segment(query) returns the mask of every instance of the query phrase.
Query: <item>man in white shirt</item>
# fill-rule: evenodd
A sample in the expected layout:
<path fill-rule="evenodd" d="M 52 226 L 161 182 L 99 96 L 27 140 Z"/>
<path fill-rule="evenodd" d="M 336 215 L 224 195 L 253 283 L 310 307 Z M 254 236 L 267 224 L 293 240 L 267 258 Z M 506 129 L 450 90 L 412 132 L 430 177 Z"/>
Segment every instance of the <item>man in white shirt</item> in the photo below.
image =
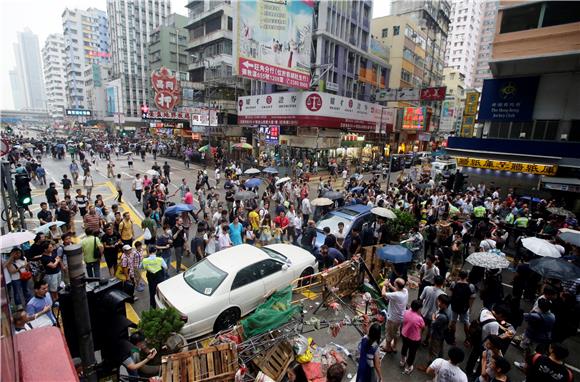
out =
<path fill-rule="evenodd" d="M 392 353 L 396 352 L 397 340 L 403 320 L 403 315 L 405 311 L 408 300 L 408 291 L 405 287 L 405 280 L 401 278 L 397 278 L 394 283 L 394 285 L 387 281 L 384 285 L 382 291 L 382 297 L 389 301 L 387 312 L 386 337 L 385 344 L 383 350 L 387 353 Z"/>
<path fill-rule="evenodd" d="M 133 181 L 132 188 L 135 193 L 136 199 L 137 199 L 137 203 L 140 204 L 141 202 L 141 198 L 143 190 L 143 180 L 140 175 L 141 174 L 136 174 L 136 175 Z"/>
<path fill-rule="evenodd" d="M 303 223 L 305 223 L 309 220 L 310 216 L 312 213 L 312 207 L 310 201 L 306 196 L 302 201 L 301 205 L 301 209 L 303 216 Z"/>
<path fill-rule="evenodd" d="M 449 360 L 447 360 L 440 358 L 435 359 L 427 369 L 427 374 L 434 377 L 432 382 L 467 382 L 468 380 L 466 375 L 458 365 L 462 362 L 465 356 L 464 351 L 456 347 L 451 347 L 448 352 L 448 356 Z"/>

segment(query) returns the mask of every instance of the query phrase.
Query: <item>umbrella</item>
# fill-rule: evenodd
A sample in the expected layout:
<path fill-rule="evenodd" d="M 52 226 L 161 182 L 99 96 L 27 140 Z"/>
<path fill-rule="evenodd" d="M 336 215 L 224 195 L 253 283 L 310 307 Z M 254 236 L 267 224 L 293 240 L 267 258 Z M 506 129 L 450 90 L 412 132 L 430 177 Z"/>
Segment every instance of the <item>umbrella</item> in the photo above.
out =
<path fill-rule="evenodd" d="M 580 267 L 577 266 L 562 259 L 549 258 L 534 259 L 529 262 L 530 269 L 539 274 L 543 277 L 565 281 L 580 278 Z"/>
<path fill-rule="evenodd" d="M 249 179 L 245 182 L 245 186 L 248 188 L 255 188 L 259 187 L 262 182 L 262 180 L 257 178 L 253 178 Z"/>
<path fill-rule="evenodd" d="M 35 146 L 31 143 L 25 143 L 23 146 L 23 147 L 28 148 L 34 148 Z"/>
<path fill-rule="evenodd" d="M 234 148 L 243 149 L 253 150 L 253 146 L 247 143 L 238 143 L 233 145 Z"/>
<path fill-rule="evenodd" d="M 523 239 L 522 240 L 522 245 L 527 249 L 538 256 L 547 257 L 557 258 L 561 257 L 561 253 L 557 246 L 551 243 L 546 240 L 535 237 L 528 237 Z"/>
<path fill-rule="evenodd" d="M 284 177 L 276 181 L 275 185 L 278 186 L 287 182 L 291 180 L 291 178 L 289 177 Z"/>
<path fill-rule="evenodd" d="M 546 210 L 552 214 L 567 217 L 567 218 L 570 217 L 575 218 L 575 214 L 572 212 L 560 207 L 551 207 Z"/>
<path fill-rule="evenodd" d="M 580 246 L 580 231 L 567 228 L 563 228 L 559 230 L 559 234 L 558 237 L 565 242 L 569 243 L 576 246 Z"/>
<path fill-rule="evenodd" d="M 5 235 L 0 236 L 0 249 L 11 248 L 33 240 L 35 238 L 35 234 L 29 231 L 25 231 L 21 232 L 11 232 Z"/>
<path fill-rule="evenodd" d="M 406 263 L 412 261 L 413 253 L 409 249 L 404 247 L 400 245 L 385 245 L 377 250 L 376 252 L 380 259 L 384 261 L 388 261 L 392 263 Z"/>
<path fill-rule="evenodd" d="M 160 175 L 158 171 L 151 169 L 149 170 L 147 170 L 146 173 L 147 175 L 151 175 L 151 176 L 155 177 Z"/>
<path fill-rule="evenodd" d="M 358 187 L 354 187 L 349 191 L 352 193 L 359 193 L 364 191 L 364 188 L 360 186 L 356 186 Z"/>
<path fill-rule="evenodd" d="M 206 145 L 201 147 L 197 150 L 200 152 L 204 152 L 208 151 L 210 147 L 209 145 Z"/>
<path fill-rule="evenodd" d="M 194 210 L 194 209 L 193 205 L 192 205 L 181 203 L 182 204 L 178 204 L 168 207 L 165 211 L 165 215 L 175 215 L 179 214 L 183 212 L 189 212 Z"/>
<path fill-rule="evenodd" d="M 259 169 L 255 168 L 251 168 L 244 171 L 244 174 L 249 175 L 255 175 L 260 173 L 261 171 Z"/>
<path fill-rule="evenodd" d="M 356 173 L 354 174 L 350 177 L 350 179 L 361 180 L 365 177 L 362 174 Z"/>
<path fill-rule="evenodd" d="M 271 167 L 267 167 L 262 170 L 263 173 L 272 174 L 278 174 L 278 170 L 275 168 Z"/>
<path fill-rule="evenodd" d="M 371 209 L 371 213 L 375 214 L 375 215 L 389 219 L 395 219 L 398 217 L 397 216 L 394 212 L 387 208 L 381 207 L 374 207 Z"/>
<path fill-rule="evenodd" d="M 255 193 L 250 191 L 239 191 L 234 195 L 234 199 L 237 200 L 249 200 L 253 199 L 257 197 Z"/>
<path fill-rule="evenodd" d="M 324 198 L 327 198 L 331 200 L 336 200 L 344 198 L 344 196 L 341 192 L 335 191 L 329 191 L 324 194 L 323 195 Z"/>
<path fill-rule="evenodd" d="M 509 260 L 499 251 L 492 251 L 488 252 L 477 252 L 473 253 L 466 258 L 466 261 L 473 265 L 488 269 L 499 269 L 508 268 L 510 264 Z"/>
<path fill-rule="evenodd" d="M 315 198 L 311 203 L 312 206 L 328 206 L 333 204 L 334 203 L 331 199 L 325 198 Z"/>
<path fill-rule="evenodd" d="M 65 224 L 65 222 L 60 221 L 56 221 L 54 222 L 50 222 L 36 228 L 35 233 L 48 233 L 50 227 L 55 226 L 59 227 Z"/>
<path fill-rule="evenodd" d="M 121 155 L 126 156 L 133 155 L 133 152 L 129 151 L 126 152 Z"/>

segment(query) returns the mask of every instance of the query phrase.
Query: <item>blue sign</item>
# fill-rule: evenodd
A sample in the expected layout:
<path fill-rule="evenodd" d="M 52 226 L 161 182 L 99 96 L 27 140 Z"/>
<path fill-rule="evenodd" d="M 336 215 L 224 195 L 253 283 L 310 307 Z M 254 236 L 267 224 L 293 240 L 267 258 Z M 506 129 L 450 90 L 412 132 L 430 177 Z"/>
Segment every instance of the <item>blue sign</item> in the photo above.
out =
<path fill-rule="evenodd" d="M 478 116 L 478 121 L 531 121 L 532 119 L 536 94 L 539 81 L 539 77 L 522 77 L 518 78 L 488 79 L 484 81 Z"/>

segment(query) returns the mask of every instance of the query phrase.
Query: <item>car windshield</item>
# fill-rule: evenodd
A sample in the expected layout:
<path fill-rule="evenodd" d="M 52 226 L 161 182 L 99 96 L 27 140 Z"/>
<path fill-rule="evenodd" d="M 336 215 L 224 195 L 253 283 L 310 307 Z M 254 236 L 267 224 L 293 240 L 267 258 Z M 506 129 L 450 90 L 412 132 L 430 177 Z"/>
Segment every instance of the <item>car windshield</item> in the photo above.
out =
<path fill-rule="evenodd" d="M 316 226 L 318 231 L 322 232 L 323 228 L 329 227 L 331 232 L 338 232 L 338 225 L 340 222 L 344 223 L 344 231 L 347 232 L 349 231 L 352 221 L 348 219 L 338 215 L 334 214 L 327 214 L 318 222 Z"/>
<path fill-rule="evenodd" d="M 189 286 L 199 293 L 208 296 L 212 295 L 226 277 L 227 273 L 218 268 L 210 262 L 206 258 L 188 269 L 184 274 L 184 279 Z"/>
<path fill-rule="evenodd" d="M 283 255 L 278 252 L 266 247 L 262 247 L 261 249 L 269 256 L 272 258 L 281 262 L 288 262 L 288 261 L 287 257 Z"/>

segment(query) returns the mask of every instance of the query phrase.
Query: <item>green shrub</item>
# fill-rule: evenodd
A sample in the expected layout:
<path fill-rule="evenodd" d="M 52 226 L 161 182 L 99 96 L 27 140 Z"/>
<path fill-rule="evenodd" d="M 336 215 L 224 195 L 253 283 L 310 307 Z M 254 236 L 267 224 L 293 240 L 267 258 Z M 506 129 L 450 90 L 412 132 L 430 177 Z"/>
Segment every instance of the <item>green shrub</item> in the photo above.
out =
<path fill-rule="evenodd" d="M 153 309 L 143 312 L 141 320 L 139 324 L 139 328 L 143 333 L 150 347 L 155 348 L 159 351 L 165 343 L 172 333 L 180 331 L 184 325 L 179 313 L 175 308 L 170 308 L 166 309 Z"/>
<path fill-rule="evenodd" d="M 387 224 L 389 231 L 393 236 L 393 240 L 398 241 L 401 235 L 409 232 L 411 228 L 417 225 L 417 222 L 414 216 L 410 213 L 406 211 L 395 209 L 392 211 L 397 215 L 397 219 L 391 219 L 387 220 Z"/>

